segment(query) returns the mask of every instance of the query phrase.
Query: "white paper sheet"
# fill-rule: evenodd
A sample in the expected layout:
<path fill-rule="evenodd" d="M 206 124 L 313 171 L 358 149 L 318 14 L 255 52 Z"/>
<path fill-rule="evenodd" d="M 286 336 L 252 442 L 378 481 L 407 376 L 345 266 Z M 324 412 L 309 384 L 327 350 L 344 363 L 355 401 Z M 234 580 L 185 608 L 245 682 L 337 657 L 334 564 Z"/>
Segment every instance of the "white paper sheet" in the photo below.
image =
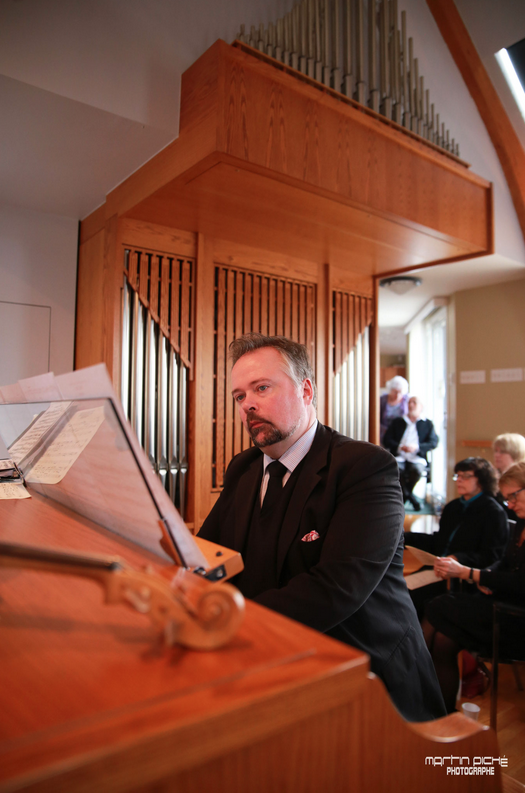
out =
<path fill-rule="evenodd" d="M 26 489 L 23 484 L 8 483 L 2 482 L 0 485 L 0 500 L 23 499 L 32 497 Z"/>
<path fill-rule="evenodd" d="M 409 590 L 417 589 L 417 588 L 442 581 L 443 580 L 434 575 L 434 570 L 422 570 L 405 577 L 405 581 Z"/>
<path fill-rule="evenodd" d="M 76 412 L 63 428 L 34 466 L 25 477 L 26 481 L 30 483 L 51 484 L 59 484 L 91 440 L 104 421 L 104 410 L 103 406 Z"/>
<path fill-rule="evenodd" d="M 405 543 L 407 549 L 409 549 L 416 559 L 424 565 L 429 566 L 433 566 L 435 562 L 438 558 L 437 556 L 423 550 L 414 547 L 409 545 L 407 540 Z"/>

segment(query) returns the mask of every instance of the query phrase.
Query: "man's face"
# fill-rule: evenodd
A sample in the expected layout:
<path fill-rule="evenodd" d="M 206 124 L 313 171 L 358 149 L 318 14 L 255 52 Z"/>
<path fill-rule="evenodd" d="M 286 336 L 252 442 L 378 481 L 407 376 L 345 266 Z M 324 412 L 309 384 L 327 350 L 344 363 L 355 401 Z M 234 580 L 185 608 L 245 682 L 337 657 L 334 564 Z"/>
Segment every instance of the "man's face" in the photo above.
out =
<path fill-rule="evenodd" d="M 275 348 L 265 347 L 242 356 L 232 369 L 232 393 L 244 425 L 255 445 L 264 450 L 270 456 L 279 458 L 309 427 L 316 413 L 312 405 L 313 389 L 309 379 L 298 385 L 292 380 L 286 360 Z"/>
<path fill-rule="evenodd" d="M 422 412 L 423 406 L 419 399 L 415 397 L 411 397 L 408 402 L 408 414 L 412 420 L 417 420 L 420 416 Z"/>

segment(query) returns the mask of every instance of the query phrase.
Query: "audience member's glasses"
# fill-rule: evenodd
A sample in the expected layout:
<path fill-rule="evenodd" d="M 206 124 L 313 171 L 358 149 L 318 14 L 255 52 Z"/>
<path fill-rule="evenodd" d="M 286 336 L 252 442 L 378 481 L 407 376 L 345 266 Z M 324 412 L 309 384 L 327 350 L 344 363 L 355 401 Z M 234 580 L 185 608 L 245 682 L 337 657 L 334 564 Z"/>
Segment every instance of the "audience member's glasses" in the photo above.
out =
<path fill-rule="evenodd" d="M 465 481 L 475 477 L 475 474 L 471 473 L 455 473 L 451 478 L 455 481 Z"/>
<path fill-rule="evenodd" d="M 509 494 L 508 494 L 504 501 L 504 503 L 507 507 L 511 503 L 515 503 L 519 494 L 520 493 L 525 490 L 525 488 L 521 488 Z"/>

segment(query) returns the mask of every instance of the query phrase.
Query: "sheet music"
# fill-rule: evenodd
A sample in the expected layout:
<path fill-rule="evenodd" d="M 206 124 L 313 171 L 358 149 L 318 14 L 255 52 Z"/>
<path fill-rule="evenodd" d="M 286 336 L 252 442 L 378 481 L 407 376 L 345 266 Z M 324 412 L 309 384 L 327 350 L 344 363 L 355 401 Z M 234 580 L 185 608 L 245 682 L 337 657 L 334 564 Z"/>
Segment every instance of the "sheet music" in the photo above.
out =
<path fill-rule="evenodd" d="M 49 428 L 53 426 L 65 412 L 71 404 L 71 402 L 62 402 L 50 405 L 36 420 L 23 435 L 9 447 L 9 451 L 13 459 L 18 463 L 31 452 Z"/>
<path fill-rule="evenodd" d="M 406 541 L 406 546 L 418 561 L 427 566 L 433 566 L 435 562 L 438 558 L 437 556 L 425 551 L 412 546 Z"/>
<path fill-rule="evenodd" d="M 4 482 L 0 484 L 0 500 L 21 499 L 29 498 L 31 497 L 29 493 L 26 489 L 23 484 L 8 483 Z"/>
<path fill-rule="evenodd" d="M 409 590 L 417 589 L 417 588 L 442 581 L 442 580 L 435 575 L 433 570 L 421 570 L 405 577 L 405 581 Z"/>
<path fill-rule="evenodd" d="M 76 412 L 53 441 L 25 478 L 27 482 L 31 482 L 43 484 L 59 484 L 86 447 L 104 421 L 104 407 L 99 407 Z"/>

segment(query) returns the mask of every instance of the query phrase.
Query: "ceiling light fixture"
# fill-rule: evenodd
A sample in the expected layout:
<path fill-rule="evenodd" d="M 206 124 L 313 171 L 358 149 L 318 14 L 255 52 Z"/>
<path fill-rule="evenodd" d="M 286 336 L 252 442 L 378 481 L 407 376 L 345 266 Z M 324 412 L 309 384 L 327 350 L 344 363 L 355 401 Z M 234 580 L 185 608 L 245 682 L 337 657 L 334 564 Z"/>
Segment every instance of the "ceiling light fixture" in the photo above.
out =
<path fill-rule="evenodd" d="M 384 278 L 379 281 L 379 285 L 382 287 L 388 288 L 395 293 L 399 295 L 403 295 L 414 288 L 421 285 L 422 281 L 421 279 L 413 276 L 394 276 L 390 277 Z"/>
<path fill-rule="evenodd" d="M 524 51 L 525 49 L 524 45 L 525 39 L 506 49 L 504 48 L 494 54 L 503 72 L 511 91 L 523 117 L 525 120 L 525 91 L 516 66 L 521 62 L 521 66 L 523 66 Z M 513 50 L 515 61 L 510 57 Z"/>

